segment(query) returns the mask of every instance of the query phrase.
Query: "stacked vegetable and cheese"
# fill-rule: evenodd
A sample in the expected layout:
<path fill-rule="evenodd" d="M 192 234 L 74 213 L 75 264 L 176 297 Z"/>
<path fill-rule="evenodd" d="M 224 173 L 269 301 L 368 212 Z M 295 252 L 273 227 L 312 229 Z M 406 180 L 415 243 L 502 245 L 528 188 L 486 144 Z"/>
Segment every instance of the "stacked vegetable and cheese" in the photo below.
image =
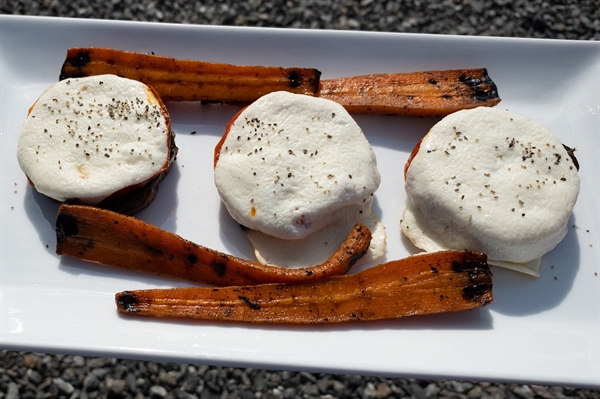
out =
<path fill-rule="evenodd" d="M 539 275 L 540 258 L 563 239 L 567 231 L 567 223 L 578 196 L 580 182 L 575 159 L 547 126 L 509 111 L 487 108 L 478 108 L 473 110 L 460 111 L 446 117 L 432 128 L 415 150 L 406 170 L 406 189 L 408 201 L 401 225 L 403 233 L 418 247 L 430 252 L 445 249 L 465 249 L 487 253 L 490 264 L 511 268 L 535 276 Z"/>
<path fill-rule="evenodd" d="M 374 194 L 381 182 L 374 153 L 360 128 L 343 107 L 331 101 L 303 95 L 277 92 L 262 97 L 237 115 L 231 123 L 215 151 L 215 184 L 224 203 L 232 217 L 238 222 L 249 229 L 248 236 L 255 247 L 258 259 L 265 263 L 294 266 L 321 263 L 338 247 L 355 223 L 362 222 L 373 232 L 373 240 L 367 258 L 373 259 L 382 255 L 385 247 L 385 230 L 371 209 Z"/>
<path fill-rule="evenodd" d="M 152 89 L 142 83 L 112 75 L 102 75 L 93 77 L 68 79 L 51 85 L 32 107 L 24 124 L 18 145 L 17 154 L 19 165 L 37 191 L 60 202 L 73 202 L 91 205 L 98 205 L 128 213 L 133 213 L 148 205 L 156 193 L 157 183 L 167 171 L 176 153 L 168 113 L 162 102 Z"/>

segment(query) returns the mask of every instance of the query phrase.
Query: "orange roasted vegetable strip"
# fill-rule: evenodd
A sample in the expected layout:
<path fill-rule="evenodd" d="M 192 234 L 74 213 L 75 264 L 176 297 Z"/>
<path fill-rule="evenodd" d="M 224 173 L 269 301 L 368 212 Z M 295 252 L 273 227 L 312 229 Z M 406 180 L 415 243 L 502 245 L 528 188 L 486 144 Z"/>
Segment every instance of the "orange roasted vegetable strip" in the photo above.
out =
<path fill-rule="evenodd" d="M 459 311 L 481 307 L 492 302 L 492 275 L 487 264 L 487 258 L 484 254 L 459 251 L 447 251 L 415 256 L 382 264 L 354 274 L 298 283 L 278 284 L 217 288 L 198 288 L 158 289 L 120 292 L 115 295 L 117 307 L 120 312 L 145 316 L 259 323 L 292 323 L 296 324 L 345 322 L 349 321 L 387 319 L 407 316 Z"/>
<path fill-rule="evenodd" d="M 365 254 L 370 244 L 371 234 L 368 228 L 360 223 L 356 225 L 337 251 L 324 263 L 316 266 L 296 269 L 266 265 L 242 259 L 204 247 L 184 239 L 177 235 L 132 217 L 90 206 L 62 205 L 59 209 L 56 225 L 57 241 L 57 255 L 67 255 L 92 262 L 134 270 L 165 275 L 218 286 L 259 284 L 264 283 L 305 281 L 346 273 L 360 257 Z"/>
<path fill-rule="evenodd" d="M 255 66 L 245 66 L 189 60 L 183 60 L 167 57 L 103 48 L 72 48 L 68 51 L 61 70 L 60 79 L 106 74 L 112 74 L 140 81 L 154 88 L 159 94 L 163 101 L 207 101 L 230 102 L 251 102 L 266 94 L 276 91 L 288 91 L 301 94 L 314 95 L 318 89 L 321 72 L 311 68 L 294 68 Z"/>
<path fill-rule="evenodd" d="M 497 87 L 488 74 L 486 68 L 474 69 L 452 70 L 370 75 L 322 80 L 319 92 L 319 96 L 336 102 L 342 105 L 351 113 L 407 115 L 418 116 L 444 116 L 456 111 L 481 106 L 494 106 L 500 102 Z"/>
<path fill-rule="evenodd" d="M 245 103 L 251 102 L 268 93 L 281 90 L 322 97 L 340 103 L 351 113 L 408 115 L 417 116 L 444 116 L 461 109 L 473 108 L 479 106 L 494 106 L 500 102 L 497 88 L 485 68 L 401 73 L 379 74 L 320 80 L 321 72 L 313 68 L 288 68 L 272 66 L 244 66 L 189 60 L 182 60 L 168 57 L 103 48 L 70 48 L 61 70 L 60 79 L 106 74 L 114 74 L 143 82 L 153 87 L 164 101 L 195 101 Z"/>

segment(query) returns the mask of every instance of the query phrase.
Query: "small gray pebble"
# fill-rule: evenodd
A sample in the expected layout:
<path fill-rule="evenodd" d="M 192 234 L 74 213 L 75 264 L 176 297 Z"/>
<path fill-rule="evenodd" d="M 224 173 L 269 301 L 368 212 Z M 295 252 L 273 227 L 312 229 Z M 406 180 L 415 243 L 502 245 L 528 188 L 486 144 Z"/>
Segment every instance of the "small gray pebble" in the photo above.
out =
<path fill-rule="evenodd" d="M 100 380 L 99 379 L 93 372 L 88 373 L 83 380 L 83 388 L 87 391 L 96 390 L 99 385 Z"/>
<path fill-rule="evenodd" d="M 115 379 L 108 377 L 110 378 L 106 378 L 105 382 L 105 386 L 111 396 L 115 397 L 120 396 L 124 393 L 127 388 L 127 384 L 125 380 L 121 379 Z"/>
<path fill-rule="evenodd" d="M 311 373 L 306 372 L 302 372 L 298 375 L 300 375 L 301 381 L 305 382 L 306 381 L 313 383 L 313 384 L 317 382 L 317 378 Z"/>
<path fill-rule="evenodd" d="M 75 367 L 82 367 L 86 365 L 85 358 L 82 356 L 74 356 L 73 359 L 72 365 Z"/>
<path fill-rule="evenodd" d="M 60 391 L 68 395 L 72 394 L 75 390 L 75 389 L 70 383 L 66 382 L 60 378 L 54 378 L 52 382 L 56 386 L 57 386 Z"/>
<path fill-rule="evenodd" d="M 39 385 L 42 382 L 43 378 L 41 374 L 35 370 L 29 368 L 26 372 L 26 376 L 28 381 L 35 385 Z"/>
<path fill-rule="evenodd" d="M 168 393 L 166 389 L 163 387 L 159 385 L 154 385 L 150 387 L 149 394 L 149 395 L 151 399 L 160 399 L 166 397 Z"/>
<path fill-rule="evenodd" d="M 10 382 L 7 389 L 6 394 L 4 397 L 6 399 L 19 399 L 19 387 L 16 383 L 12 382 Z"/>

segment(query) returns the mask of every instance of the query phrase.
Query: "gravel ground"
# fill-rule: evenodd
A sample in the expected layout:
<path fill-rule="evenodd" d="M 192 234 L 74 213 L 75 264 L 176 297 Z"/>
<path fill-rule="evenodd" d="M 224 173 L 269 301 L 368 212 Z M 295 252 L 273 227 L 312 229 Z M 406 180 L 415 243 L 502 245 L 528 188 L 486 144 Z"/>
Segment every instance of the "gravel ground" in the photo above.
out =
<path fill-rule="evenodd" d="M 437 1 L 325 0 L 279 1 L 267 0 L 233 1 L 203 1 L 103 0 L 76 0 L 61 2 L 57 0 L 27 1 L 3 0 L 1 13 L 13 14 L 38 15 L 201 24 L 310 28 L 343 29 L 472 35 L 485 35 L 590 40 L 600 40 L 600 1 L 594 0 L 542 1 L 502 0 L 447 0 Z"/>
<path fill-rule="evenodd" d="M 436 1 L 318 0 L 280 2 L 269 0 L 195 2 L 191 1 L 115 0 L 73 0 L 64 3 L 57 0 L 25 1 L 1 0 L 1 14 L 36 15 L 204 24 L 337 29 L 526 37 L 589 40 L 600 40 L 600 2 L 596 0 L 573 1 L 469 0 Z M 436 398 L 600 398 L 600 391 L 546 386 L 385 378 L 208 366 L 34 353 L 0 351 L 0 398 L 159 398 Z"/>

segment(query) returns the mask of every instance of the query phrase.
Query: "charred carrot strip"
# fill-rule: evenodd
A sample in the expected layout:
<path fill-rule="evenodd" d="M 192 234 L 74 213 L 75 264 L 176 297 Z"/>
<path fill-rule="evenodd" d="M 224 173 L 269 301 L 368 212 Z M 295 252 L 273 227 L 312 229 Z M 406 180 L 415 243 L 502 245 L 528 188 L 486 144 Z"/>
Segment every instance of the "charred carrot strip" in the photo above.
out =
<path fill-rule="evenodd" d="M 459 311 L 482 307 L 492 302 L 492 277 L 485 254 L 457 251 L 446 251 L 437 253 L 415 256 L 382 264 L 352 275 L 338 276 L 309 282 L 216 288 L 158 289 L 120 292 L 115 295 L 118 312 L 146 316 L 184 318 L 219 321 L 231 321 L 257 323 L 291 323 L 295 324 L 330 323 L 397 318 L 407 316 Z"/>
<path fill-rule="evenodd" d="M 500 102 L 497 87 L 488 74 L 486 69 L 473 69 L 418 72 L 391 74 L 382 74 L 322 80 L 318 97 L 329 99 L 342 105 L 351 113 L 409 115 L 418 116 L 444 116 L 456 111 L 481 106 L 493 106 Z"/>
<path fill-rule="evenodd" d="M 272 66 L 245 66 L 180 59 L 104 48 L 69 48 L 61 70 L 60 79 L 106 74 L 114 74 L 143 82 L 153 87 L 164 101 L 195 101 L 245 103 L 251 102 L 268 93 L 281 90 L 302 94 L 319 96 L 340 103 L 351 113 L 409 115 L 418 116 L 444 116 L 461 109 L 473 108 L 479 106 L 494 106 L 500 102 L 497 88 L 485 68 L 367 75 L 324 80 L 320 80 L 321 73 L 313 68 L 288 68 Z"/>
<path fill-rule="evenodd" d="M 61 70 L 60 79 L 106 74 L 113 74 L 143 82 L 154 88 L 159 94 L 163 101 L 207 101 L 230 102 L 248 102 L 253 101 L 266 94 L 276 91 L 288 91 L 301 94 L 314 95 L 318 90 L 321 72 L 311 68 L 294 68 L 255 66 L 245 66 L 189 60 L 184 60 L 147 54 L 103 48 L 72 48 L 68 51 Z"/>
<path fill-rule="evenodd" d="M 70 256 L 92 262 L 134 270 L 165 275 L 218 286 L 259 284 L 264 283 L 308 281 L 346 273 L 358 259 L 365 254 L 370 244 L 371 234 L 368 228 L 361 224 L 357 224 L 337 251 L 324 263 L 316 266 L 296 269 L 266 265 L 242 259 L 204 247 L 184 239 L 177 235 L 132 217 L 94 207 L 74 205 L 61 205 L 56 223 L 57 243 L 57 254 Z"/>

